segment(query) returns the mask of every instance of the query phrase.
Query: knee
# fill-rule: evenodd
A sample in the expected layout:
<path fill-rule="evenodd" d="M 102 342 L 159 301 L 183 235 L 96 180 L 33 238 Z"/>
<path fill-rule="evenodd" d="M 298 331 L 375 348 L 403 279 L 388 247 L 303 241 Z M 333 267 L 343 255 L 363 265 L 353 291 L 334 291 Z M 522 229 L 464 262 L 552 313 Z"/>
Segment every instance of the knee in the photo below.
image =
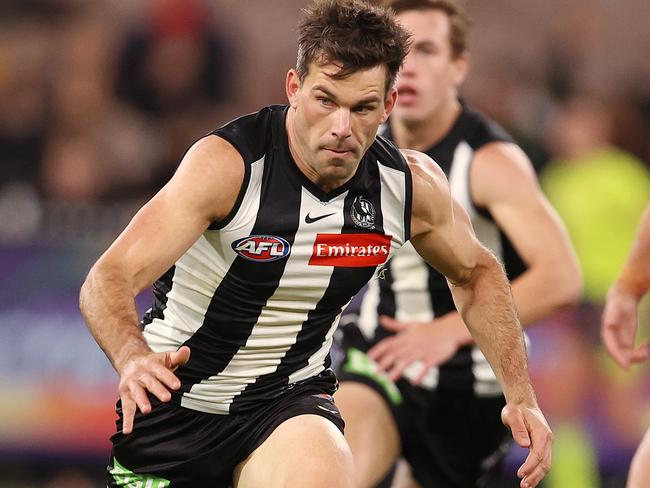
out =
<path fill-rule="evenodd" d="M 341 440 L 329 448 L 327 453 L 324 453 L 316 458 L 316 465 L 312 467 L 312 475 L 314 480 L 319 480 L 309 485 L 316 488 L 355 488 L 355 473 L 353 456 L 350 447 L 344 439 Z"/>

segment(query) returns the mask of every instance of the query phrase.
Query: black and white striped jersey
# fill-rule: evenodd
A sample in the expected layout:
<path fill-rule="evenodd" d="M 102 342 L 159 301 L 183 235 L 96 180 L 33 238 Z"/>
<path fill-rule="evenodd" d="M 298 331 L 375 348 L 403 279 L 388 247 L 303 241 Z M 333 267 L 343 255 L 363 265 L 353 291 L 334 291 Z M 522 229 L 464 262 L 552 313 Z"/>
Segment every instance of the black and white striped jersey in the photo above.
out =
<path fill-rule="evenodd" d="M 385 279 L 371 282 L 361 304 L 358 324 L 364 336 L 373 343 L 391 334 L 378 325 L 378 315 L 388 315 L 400 321 L 426 322 L 456 309 L 444 276 L 426 264 L 415 251 L 411 244 L 407 243 L 391 261 L 385 274 Z M 446 136 L 425 152 L 439 164 L 448 178 L 452 194 L 467 211 L 479 240 L 496 254 L 504 263 L 509 279 L 514 279 L 527 268 L 505 235 L 496 224 L 486 209 L 477 208 L 472 200 L 469 189 L 470 170 L 474 153 L 485 144 L 497 141 L 512 141 L 503 129 L 482 116 L 463 105 L 463 110 Z M 432 368 L 422 382 L 424 388 L 433 389 L 439 385 L 450 388 L 474 391 L 477 395 L 486 396 L 500 394 L 501 390 L 494 374 L 479 348 L 475 346 L 467 346 L 460 349 L 452 359 L 438 368 Z M 421 370 L 421 363 L 415 363 L 405 371 L 405 378 L 414 378 Z M 390 124 L 382 128 L 383 134 L 391 139 Z"/>
<path fill-rule="evenodd" d="M 287 106 L 268 106 L 259 112 L 236 119 L 212 133 L 227 140 L 241 153 L 245 163 L 245 179 L 234 209 L 224 221 L 213 223 L 180 259 L 154 285 L 155 303 L 143 320 L 145 338 L 154 351 L 172 351 L 184 344 L 192 348 L 189 362 L 175 371 L 183 386 L 172 400 L 187 408 L 212 413 L 236 413 L 251 410 L 261 401 L 272 399 L 296 383 L 329 371 L 329 352 L 333 334 L 343 309 L 385 262 L 409 239 L 411 207 L 411 174 L 399 150 L 379 136 L 362 159 L 356 173 L 346 184 L 327 194 L 302 174 L 290 155 L 285 124 Z"/>

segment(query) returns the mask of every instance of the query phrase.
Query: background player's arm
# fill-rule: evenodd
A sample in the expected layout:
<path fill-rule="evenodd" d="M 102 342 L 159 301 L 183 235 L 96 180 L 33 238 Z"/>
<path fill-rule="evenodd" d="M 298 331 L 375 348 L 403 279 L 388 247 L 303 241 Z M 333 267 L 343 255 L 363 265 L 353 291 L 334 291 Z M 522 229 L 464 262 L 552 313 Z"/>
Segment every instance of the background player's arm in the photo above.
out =
<path fill-rule="evenodd" d="M 515 440 L 524 447 L 530 447 L 531 452 L 519 471 L 523 483 L 535 486 L 550 468 L 552 434 L 538 406 L 528 373 L 526 353 L 522 332 L 507 279 L 499 262 L 475 237 L 466 213 L 451 196 L 444 174 L 429 157 L 413 151 L 405 151 L 413 174 L 413 202 L 411 228 L 413 245 L 426 261 L 445 275 L 449 281 L 455 302 L 475 340 L 487 358 L 500 381 L 508 402 L 503 413 L 504 422 L 511 428 Z"/>
<path fill-rule="evenodd" d="M 487 208 L 498 225 L 505 233 L 527 266 L 527 270 L 512 282 L 512 290 L 522 324 L 528 325 L 541 319 L 563 306 L 574 303 L 580 299 L 582 286 L 579 265 L 563 223 L 540 189 L 533 168 L 524 152 L 513 143 L 493 143 L 487 145 L 477 152 L 470 174 L 470 186 L 473 198 L 477 205 Z"/>
<path fill-rule="evenodd" d="M 488 209 L 499 226 L 505 233 L 528 268 L 510 284 L 522 325 L 526 326 L 548 315 L 563 306 L 578 301 L 581 293 L 581 281 L 579 267 L 564 225 L 539 188 L 533 168 L 523 151 L 514 144 L 500 142 L 488 144 L 476 152 L 470 175 L 470 190 L 477 205 Z M 401 322 L 389 317 L 381 317 L 381 326 L 398 333 L 382 341 L 369 353 L 393 379 L 397 379 L 414 360 L 423 361 L 420 373 L 410 378 L 414 384 L 418 384 L 432 365 L 436 366 L 453 356 L 459 347 L 472 342 L 472 337 L 458 312 L 451 312 L 430 322 L 421 323 Z"/>
<path fill-rule="evenodd" d="M 153 392 L 162 402 L 170 399 L 168 388 L 176 389 L 181 385 L 171 370 L 189 359 L 189 349 L 185 347 L 175 352 L 153 354 L 142 336 L 134 300 L 135 296 L 159 277 L 188 249 L 213 221 L 225 217 L 233 206 L 243 180 L 244 168 L 241 156 L 229 143 L 215 136 L 208 136 L 198 142 L 188 151 L 174 176 L 135 216 L 123 232 L 93 266 L 81 289 L 80 308 L 89 329 L 120 375 L 120 393 L 125 421 L 124 432 L 130 432 L 130 421 L 136 405 L 146 414 L 151 408 L 145 391 Z"/>
<path fill-rule="evenodd" d="M 638 305 L 640 300 L 650 289 L 650 206 L 647 207 L 641 222 L 631 252 L 624 268 L 615 284 L 609 290 L 603 317 L 601 335 L 609 353 L 620 366 L 626 369 L 632 364 L 644 361 L 650 356 L 650 346 L 647 342 L 635 347 L 635 340 L 638 323 Z"/>

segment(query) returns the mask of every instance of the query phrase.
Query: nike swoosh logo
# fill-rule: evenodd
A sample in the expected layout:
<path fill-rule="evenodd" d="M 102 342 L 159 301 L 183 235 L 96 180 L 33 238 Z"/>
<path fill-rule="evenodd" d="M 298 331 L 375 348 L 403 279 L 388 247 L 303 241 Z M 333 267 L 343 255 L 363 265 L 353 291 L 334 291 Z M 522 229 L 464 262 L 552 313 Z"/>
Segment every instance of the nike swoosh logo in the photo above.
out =
<path fill-rule="evenodd" d="M 334 414 L 338 414 L 338 412 L 334 410 L 324 407 L 320 405 L 316 405 L 316 407 L 329 413 Z"/>
<path fill-rule="evenodd" d="M 328 214 L 327 214 L 311 218 L 308 212 L 307 216 L 306 214 L 305 221 L 308 225 L 309 224 L 313 223 L 330 216 L 335 214 L 336 212 Z"/>

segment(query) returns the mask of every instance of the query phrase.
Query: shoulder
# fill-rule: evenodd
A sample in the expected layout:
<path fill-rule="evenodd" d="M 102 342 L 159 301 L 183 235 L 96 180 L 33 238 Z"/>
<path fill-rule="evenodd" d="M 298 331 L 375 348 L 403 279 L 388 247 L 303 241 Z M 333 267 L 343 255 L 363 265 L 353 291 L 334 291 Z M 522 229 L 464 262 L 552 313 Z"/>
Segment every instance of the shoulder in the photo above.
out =
<path fill-rule="evenodd" d="M 408 167 L 402 151 L 395 146 L 394 143 L 384 136 L 377 135 L 374 142 L 369 149 L 368 153 L 381 164 L 404 172 L 408 171 Z"/>
<path fill-rule="evenodd" d="M 490 203 L 496 199 L 500 199 L 509 195 L 529 193 L 534 188 L 538 186 L 537 177 L 531 162 L 522 149 L 512 142 L 493 142 L 483 146 L 475 153 L 471 171 L 470 182 L 472 195 L 476 204 L 480 206 L 489 207 Z"/>
<path fill-rule="evenodd" d="M 503 127 L 495 121 L 490 119 L 481 113 L 470 108 L 464 105 L 463 109 L 461 122 L 465 129 L 467 141 L 474 150 L 478 150 L 487 144 L 498 142 L 512 143 L 513 139 Z"/>
<path fill-rule="evenodd" d="M 188 151 L 181 162 L 177 171 L 164 190 L 177 199 L 189 200 L 212 220 L 218 220 L 226 216 L 234 204 L 245 177 L 245 167 L 242 156 L 232 144 L 220 137 L 213 135 L 209 135 L 196 142 Z"/>
<path fill-rule="evenodd" d="M 447 178 L 440 166 L 428 155 L 418 151 L 407 149 L 402 149 L 401 153 L 405 159 L 410 170 L 413 176 L 413 185 L 425 185 L 436 186 L 441 185 L 447 186 Z"/>
<path fill-rule="evenodd" d="M 413 195 L 412 208 L 412 235 L 416 235 L 420 232 L 417 227 L 416 222 L 424 222 L 428 225 L 434 224 L 444 212 L 440 209 L 448 209 L 451 204 L 451 196 L 447 179 L 443 171 L 434 160 L 427 155 L 418 151 L 410 150 L 402 150 L 412 175 L 412 191 Z"/>
<path fill-rule="evenodd" d="M 278 105 L 273 105 L 263 108 L 257 112 L 241 116 L 216 129 L 211 133 L 228 141 L 242 156 L 245 162 L 250 163 L 255 161 L 264 155 L 271 143 L 274 130 L 283 130 L 286 111 L 286 106 Z"/>

